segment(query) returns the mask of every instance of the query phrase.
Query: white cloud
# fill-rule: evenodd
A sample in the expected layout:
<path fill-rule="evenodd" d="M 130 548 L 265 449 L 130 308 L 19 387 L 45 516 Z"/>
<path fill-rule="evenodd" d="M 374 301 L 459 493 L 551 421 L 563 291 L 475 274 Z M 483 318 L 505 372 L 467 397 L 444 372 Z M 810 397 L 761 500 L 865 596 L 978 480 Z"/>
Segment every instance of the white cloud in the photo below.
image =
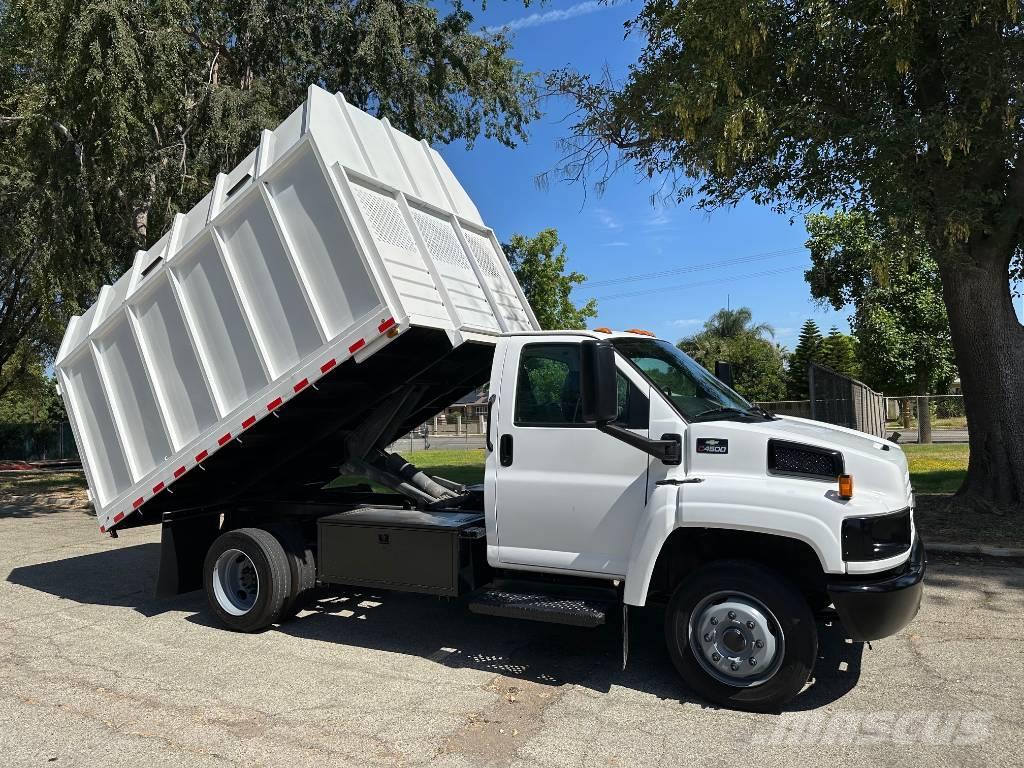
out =
<path fill-rule="evenodd" d="M 674 327 L 690 327 L 700 325 L 703 321 L 699 319 L 693 318 L 695 319 L 680 319 L 672 321 L 671 325 Z"/>
<path fill-rule="evenodd" d="M 647 221 L 647 225 L 657 227 L 664 226 L 671 223 L 671 218 L 663 211 L 657 213 Z"/>
<path fill-rule="evenodd" d="M 601 224 L 607 228 L 614 230 L 619 229 L 621 225 L 612 213 L 606 208 L 595 208 L 594 212 Z"/>
<path fill-rule="evenodd" d="M 588 0 L 565 8 L 533 13 L 514 19 L 498 27 L 491 27 L 491 32 L 501 29 L 514 32 L 551 23 L 565 21 L 592 13 L 610 7 L 594 0 Z"/>
<path fill-rule="evenodd" d="M 618 240 L 602 243 L 604 247 L 625 247 L 629 245 L 627 241 Z"/>

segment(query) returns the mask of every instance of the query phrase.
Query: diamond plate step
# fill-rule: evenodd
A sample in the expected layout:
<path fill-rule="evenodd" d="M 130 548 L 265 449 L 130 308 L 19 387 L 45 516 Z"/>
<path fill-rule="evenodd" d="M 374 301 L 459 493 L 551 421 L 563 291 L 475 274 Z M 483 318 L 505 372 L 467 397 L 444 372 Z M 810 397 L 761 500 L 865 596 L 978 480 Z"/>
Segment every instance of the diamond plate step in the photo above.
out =
<path fill-rule="evenodd" d="M 474 613 L 584 627 L 596 627 L 606 623 L 607 615 L 612 603 L 608 601 L 581 598 L 576 596 L 561 596 L 548 593 L 513 591 L 497 588 L 490 588 L 477 593 L 469 601 L 469 609 Z"/>

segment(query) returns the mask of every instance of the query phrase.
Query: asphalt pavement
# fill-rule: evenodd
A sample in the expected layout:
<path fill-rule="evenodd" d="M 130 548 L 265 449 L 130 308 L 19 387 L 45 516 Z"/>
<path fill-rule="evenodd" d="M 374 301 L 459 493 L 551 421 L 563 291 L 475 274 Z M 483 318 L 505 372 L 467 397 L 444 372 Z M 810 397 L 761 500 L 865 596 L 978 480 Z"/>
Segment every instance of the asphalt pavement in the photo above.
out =
<path fill-rule="evenodd" d="M 103 536 L 79 499 L 0 499 L 0 766 L 333 766 L 669 766 L 755 764 L 759 766 L 1018 766 L 1024 744 L 1020 710 L 1024 694 L 1024 568 L 1019 561 L 932 557 L 922 612 L 908 629 L 871 647 L 846 640 L 839 625 L 821 623 L 821 654 L 813 683 L 782 716 L 746 714 L 711 708 L 691 696 L 672 671 L 661 638 L 661 616 L 656 609 L 633 610 L 631 659 L 625 672 L 620 669 L 620 635 L 616 625 L 592 630 L 475 616 L 452 600 L 353 590 L 322 600 L 289 624 L 258 634 L 241 636 L 218 628 L 199 592 L 161 601 L 151 597 L 157 563 L 159 531 L 155 527 L 125 531 L 117 541 Z"/>

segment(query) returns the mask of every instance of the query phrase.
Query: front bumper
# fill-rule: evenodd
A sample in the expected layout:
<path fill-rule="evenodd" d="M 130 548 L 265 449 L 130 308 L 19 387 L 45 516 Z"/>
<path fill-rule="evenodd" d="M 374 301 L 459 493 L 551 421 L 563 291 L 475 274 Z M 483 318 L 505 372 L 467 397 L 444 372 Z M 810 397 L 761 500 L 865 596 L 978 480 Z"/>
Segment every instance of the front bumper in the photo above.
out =
<path fill-rule="evenodd" d="M 876 640 L 894 634 L 910 623 L 919 610 L 923 591 L 923 579 L 926 568 L 926 555 L 920 536 L 915 536 L 907 562 L 895 571 L 889 571 L 874 577 L 858 577 L 854 580 L 838 579 L 828 583 L 828 593 L 849 636 L 856 641 Z"/>

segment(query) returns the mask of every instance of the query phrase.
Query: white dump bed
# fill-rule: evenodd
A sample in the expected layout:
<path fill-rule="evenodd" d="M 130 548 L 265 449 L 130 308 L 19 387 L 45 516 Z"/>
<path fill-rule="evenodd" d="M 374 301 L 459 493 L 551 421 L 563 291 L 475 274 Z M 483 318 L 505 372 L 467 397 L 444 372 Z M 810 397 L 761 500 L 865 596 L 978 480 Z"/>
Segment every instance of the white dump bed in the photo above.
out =
<path fill-rule="evenodd" d="M 469 339 L 480 341 L 504 331 L 534 330 L 538 327 L 494 235 L 439 154 L 425 142 L 415 140 L 320 88 L 310 87 L 306 102 L 273 131 L 264 131 L 258 148 L 230 173 L 219 175 L 211 192 L 187 214 L 177 216 L 170 231 L 149 250 L 137 254 L 132 269 L 113 285 L 102 288 L 95 306 L 69 323 L 55 366 L 102 529 L 112 527 L 348 358 L 363 361 L 413 325 L 444 330 L 455 347 Z"/>

